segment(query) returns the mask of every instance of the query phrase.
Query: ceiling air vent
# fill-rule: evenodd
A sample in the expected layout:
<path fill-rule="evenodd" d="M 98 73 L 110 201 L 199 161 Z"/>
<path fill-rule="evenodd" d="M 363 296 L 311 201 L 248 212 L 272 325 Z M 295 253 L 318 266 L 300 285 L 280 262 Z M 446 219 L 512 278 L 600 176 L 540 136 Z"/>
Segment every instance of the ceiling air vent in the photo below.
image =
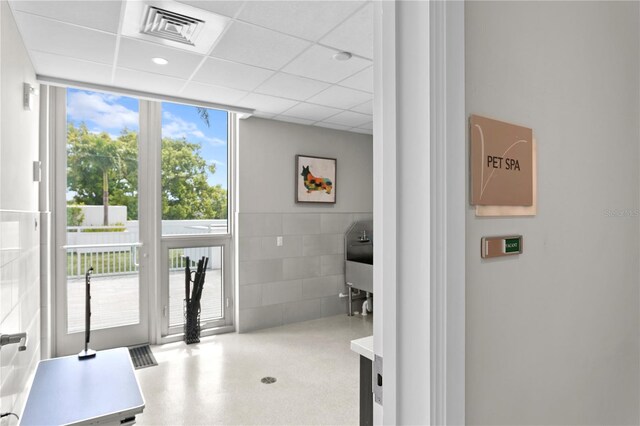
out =
<path fill-rule="evenodd" d="M 220 15 L 182 3 L 170 0 L 125 0 L 122 29 L 122 35 L 126 37 L 146 41 L 203 55 L 208 54 L 229 23 L 231 19 Z M 152 51 L 151 56 L 164 56 L 162 51 Z"/>
<path fill-rule="evenodd" d="M 156 37 L 175 42 L 181 43 L 186 45 L 195 46 L 195 41 L 202 28 L 205 21 L 157 7 L 153 6 L 147 6 L 140 32 L 149 36 Z"/>

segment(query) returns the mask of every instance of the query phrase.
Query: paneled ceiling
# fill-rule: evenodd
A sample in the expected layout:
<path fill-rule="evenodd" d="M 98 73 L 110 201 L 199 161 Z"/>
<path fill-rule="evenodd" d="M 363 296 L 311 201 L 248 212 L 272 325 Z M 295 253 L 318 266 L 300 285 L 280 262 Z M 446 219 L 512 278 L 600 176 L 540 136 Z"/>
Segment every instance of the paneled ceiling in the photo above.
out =
<path fill-rule="evenodd" d="M 154 1 L 134 0 L 36 1 L 14 0 L 10 2 L 23 38 L 39 75 L 255 109 L 255 116 L 362 133 L 372 133 L 373 53 L 373 5 L 367 1 Z M 172 5 L 194 17 L 219 15 L 224 23 L 221 35 L 204 54 L 126 34 L 126 20 L 142 19 L 132 15 L 142 2 L 170 9 Z M 332 57 L 340 51 L 351 52 L 351 59 L 339 61 Z M 159 66 L 151 60 L 155 57 L 165 58 L 169 64 Z"/>

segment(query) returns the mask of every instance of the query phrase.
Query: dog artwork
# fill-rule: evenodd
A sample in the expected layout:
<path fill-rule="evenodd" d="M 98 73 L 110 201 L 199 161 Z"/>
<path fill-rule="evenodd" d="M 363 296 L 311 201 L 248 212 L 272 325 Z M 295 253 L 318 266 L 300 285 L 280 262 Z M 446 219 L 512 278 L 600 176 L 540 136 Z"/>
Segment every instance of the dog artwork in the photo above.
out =
<path fill-rule="evenodd" d="M 328 194 L 332 194 L 331 193 L 333 186 L 331 179 L 321 177 L 317 177 L 312 174 L 310 170 L 310 166 L 303 166 L 301 175 L 304 179 L 304 185 L 307 190 L 307 193 L 311 193 L 311 191 L 324 191 Z"/>
<path fill-rule="evenodd" d="M 337 159 L 315 157 L 311 156 L 298 155 L 296 158 L 296 203 L 325 203 L 336 204 L 336 175 Z"/>

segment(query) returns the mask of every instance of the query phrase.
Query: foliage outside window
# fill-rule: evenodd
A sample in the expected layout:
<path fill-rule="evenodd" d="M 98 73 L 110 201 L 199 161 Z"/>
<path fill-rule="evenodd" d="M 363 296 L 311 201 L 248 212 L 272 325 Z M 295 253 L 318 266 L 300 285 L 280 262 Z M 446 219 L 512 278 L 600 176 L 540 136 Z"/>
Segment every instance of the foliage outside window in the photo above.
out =
<path fill-rule="evenodd" d="M 82 226 L 85 217 L 81 207 L 76 205 L 68 205 L 67 208 L 67 226 Z"/>
<path fill-rule="evenodd" d="M 109 226 L 108 205 L 127 206 L 127 220 L 135 220 L 138 216 L 138 189 L 137 132 L 124 128 L 116 138 L 105 132 L 96 134 L 89 131 L 84 122 L 77 126 L 69 122 L 67 132 L 67 174 L 68 190 L 74 193 L 71 204 L 100 205 L 104 206 L 104 226 Z M 163 218 L 172 220 L 193 219 L 227 219 L 227 191 L 219 185 L 210 185 L 207 178 L 209 173 L 213 174 L 216 170 L 215 164 L 209 163 L 200 155 L 200 144 L 191 143 L 185 138 L 162 137 L 162 180 Z M 68 220 L 77 224 L 80 212 L 69 210 L 74 216 L 68 215 Z"/>

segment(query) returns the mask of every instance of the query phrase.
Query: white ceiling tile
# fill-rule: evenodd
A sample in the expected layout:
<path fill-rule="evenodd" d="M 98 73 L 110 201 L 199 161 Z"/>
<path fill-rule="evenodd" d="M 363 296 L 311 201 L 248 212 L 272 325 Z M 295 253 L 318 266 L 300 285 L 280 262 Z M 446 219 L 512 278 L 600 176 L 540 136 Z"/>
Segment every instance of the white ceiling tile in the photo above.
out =
<path fill-rule="evenodd" d="M 358 128 L 369 130 L 373 130 L 373 121 L 366 123 L 362 125 L 358 126 Z"/>
<path fill-rule="evenodd" d="M 315 45 L 306 51 L 285 67 L 283 71 L 293 74 L 328 82 L 332 83 L 336 83 L 371 65 L 371 61 L 355 57 L 345 61 L 338 61 L 333 59 L 333 55 L 338 51 L 321 46 Z"/>
<path fill-rule="evenodd" d="M 213 103 L 217 103 L 229 105 L 236 105 L 239 100 L 246 96 L 249 92 L 218 86 L 214 86 L 190 81 L 179 96 L 189 99 L 193 99 L 205 101 Z"/>
<path fill-rule="evenodd" d="M 373 58 L 373 4 L 371 2 L 330 33 L 320 41 L 323 44 L 342 50 L 357 54 L 365 57 L 371 59 Z"/>
<path fill-rule="evenodd" d="M 116 42 L 116 35 L 95 31 L 17 11 L 16 19 L 26 46 L 31 51 L 39 51 L 102 63 L 112 64 Z"/>
<path fill-rule="evenodd" d="M 239 106 L 255 109 L 255 110 L 274 114 L 279 114 L 289 109 L 299 102 L 295 101 L 254 93 L 249 95 L 241 101 L 240 100 Z"/>
<path fill-rule="evenodd" d="M 288 116 L 280 115 L 276 117 L 273 118 L 276 120 L 288 122 L 292 123 L 305 125 L 309 125 L 313 124 L 316 120 L 312 120 L 297 118 Z"/>
<path fill-rule="evenodd" d="M 349 109 L 366 101 L 372 99 L 372 95 L 368 93 L 338 86 L 331 86 L 331 87 L 307 100 L 307 102 L 328 106 L 341 109 Z"/>
<path fill-rule="evenodd" d="M 179 3 L 187 4 L 196 8 L 202 9 L 229 17 L 234 17 L 237 12 L 239 11 L 242 6 L 243 2 L 238 0 L 234 1 L 221 1 L 217 0 L 215 1 L 207 0 L 178 0 Z"/>
<path fill-rule="evenodd" d="M 339 124 L 351 127 L 358 127 L 372 121 L 372 116 L 358 113 L 350 111 L 344 111 L 328 118 L 324 121 L 335 124 Z"/>
<path fill-rule="evenodd" d="M 77 25 L 113 33 L 117 33 L 118 29 L 122 4 L 121 0 L 101 1 L 50 1 L 11 1 L 12 5 L 15 10 L 29 13 Z"/>
<path fill-rule="evenodd" d="M 219 58 L 276 70 L 282 67 L 310 45 L 308 42 L 286 35 L 245 23 L 235 22 L 224 34 L 210 55 Z"/>
<path fill-rule="evenodd" d="M 319 122 L 314 124 L 316 126 L 333 129 L 337 130 L 341 130 L 345 131 L 350 129 L 352 127 L 326 122 Z"/>
<path fill-rule="evenodd" d="M 119 67 L 129 68 L 153 73 L 166 75 L 183 79 L 188 79 L 203 59 L 203 56 L 163 46 L 158 44 L 122 37 L 120 43 L 117 65 Z M 164 65 L 160 65 L 153 63 L 151 59 L 155 57 L 160 57 L 168 60 L 168 64 Z"/>
<path fill-rule="evenodd" d="M 248 1 L 238 17 L 239 19 L 309 40 L 315 41 L 334 28 L 361 5 L 363 1 Z"/>
<path fill-rule="evenodd" d="M 260 68 L 212 58 L 208 58 L 200 69 L 193 78 L 194 81 L 231 88 L 242 90 L 251 91 L 262 83 L 273 74 L 273 71 L 267 70 Z"/>
<path fill-rule="evenodd" d="M 346 109 L 366 114 L 371 112 L 371 104 L 361 91 L 372 93 L 372 61 L 357 56 L 342 62 L 333 60 L 336 49 L 308 43 L 324 37 L 327 44 L 338 38 L 358 54 L 368 36 L 356 33 L 369 31 L 366 23 L 369 6 L 363 7 L 364 1 L 221 1 L 187 0 L 170 1 L 158 0 L 49 0 L 11 1 L 21 33 L 39 74 L 97 84 L 111 84 L 142 91 L 230 105 L 246 105 L 257 110 L 257 115 L 269 117 L 279 114 L 279 119 L 306 124 L 321 121 Z M 201 54 L 191 52 L 186 49 L 166 46 L 156 40 L 152 44 L 137 38 L 139 22 L 128 14 L 130 3 L 138 13 L 148 4 L 171 7 L 197 17 L 209 16 L 220 31 L 238 15 L 203 64 Z M 117 58 L 114 58 L 118 30 L 128 19 L 134 21 L 135 36 L 122 35 Z M 168 59 L 169 65 L 157 66 L 149 60 L 156 56 Z M 111 71 L 116 59 L 115 81 L 111 82 Z M 344 123 L 328 120 L 333 125 L 351 126 Z M 186 82 L 197 68 L 193 81 Z M 283 66 L 285 72 L 273 73 Z"/>
<path fill-rule="evenodd" d="M 348 87 L 373 93 L 373 66 L 359 72 L 348 78 L 338 83 L 342 86 Z"/>
<path fill-rule="evenodd" d="M 359 133 L 363 134 L 372 135 L 372 130 L 363 129 L 359 128 L 352 128 L 348 131 L 352 132 Z"/>
<path fill-rule="evenodd" d="M 290 109 L 286 111 L 283 115 L 300 118 L 311 120 L 318 121 L 324 120 L 326 118 L 341 112 L 341 110 L 318 105 L 311 104 L 305 103 L 299 103 L 299 104 Z"/>
<path fill-rule="evenodd" d="M 44 76 L 60 78 L 83 82 L 107 85 L 111 83 L 112 66 L 93 62 L 79 60 L 62 56 L 40 52 L 32 52 L 31 55 L 37 73 Z"/>
<path fill-rule="evenodd" d="M 115 74 L 114 86 L 152 93 L 174 95 L 179 92 L 186 81 L 170 77 L 134 70 L 118 68 Z"/>
<path fill-rule="evenodd" d="M 303 101 L 329 87 L 330 84 L 302 77 L 284 73 L 278 73 L 261 85 L 255 91 L 259 93 L 283 97 Z"/>
<path fill-rule="evenodd" d="M 351 108 L 353 111 L 371 115 L 373 114 L 373 99 L 355 107 Z"/>

